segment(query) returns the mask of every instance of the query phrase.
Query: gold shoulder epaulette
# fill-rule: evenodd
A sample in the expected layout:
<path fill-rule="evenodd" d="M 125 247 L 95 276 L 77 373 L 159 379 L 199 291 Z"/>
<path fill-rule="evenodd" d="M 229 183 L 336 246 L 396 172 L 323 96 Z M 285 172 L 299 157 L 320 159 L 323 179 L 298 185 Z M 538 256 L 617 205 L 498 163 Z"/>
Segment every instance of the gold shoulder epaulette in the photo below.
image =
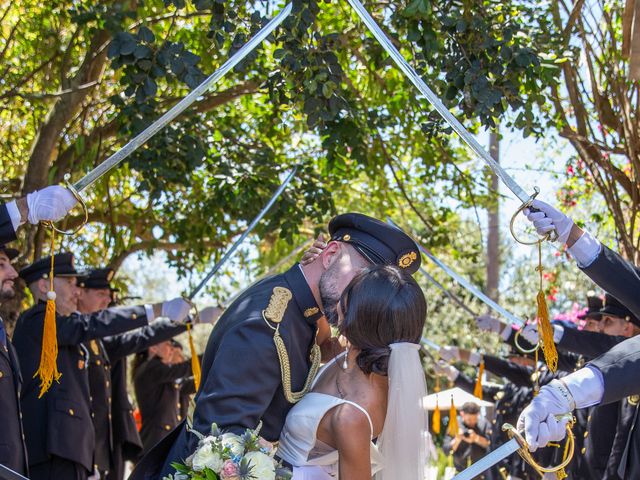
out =
<path fill-rule="evenodd" d="M 272 295 L 270 299 L 269 304 L 263 313 L 266 320 L 278 324 L 282 321 L 289 302 L 292 298 L 292 294 L 290 290 L 286 288 L 277 286 L 279 287 L 274 287 Z"/>

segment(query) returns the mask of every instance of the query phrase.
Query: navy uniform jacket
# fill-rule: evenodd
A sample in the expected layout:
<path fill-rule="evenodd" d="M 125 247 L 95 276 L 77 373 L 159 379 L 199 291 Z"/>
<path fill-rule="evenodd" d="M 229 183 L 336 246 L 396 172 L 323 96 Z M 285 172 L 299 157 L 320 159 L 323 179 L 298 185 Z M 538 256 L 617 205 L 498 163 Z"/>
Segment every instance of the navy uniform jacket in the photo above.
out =
<path fill-rule="evenodd" d="M 27 475 L 27 459 L 22 420 L 22 415 L 19 394 L 22 384 L 22 378 L 16 353 L 12 344 L 7 338 L 7 348 L 0 344 L 0 410 L 2 419 L 0 430 L 0 463 L 23 475 Z"/>
<path fill-rule="evenodd" d="M 57 366 L 62 376 L 57 384 L 54 380 L 50 389 L 39 400 L 40 380 L 32 377 L 39 367 L 45 309 L 45 303 L 41 302 L 26 311 L 18 319 L 14 334 L 14 342 L 25 381 L 21 397 L 24 414 L 24 426 L 30 466 L 49 461 L 52 455 L 58 456 L 81 465 L 92 472 L 95 435 L 90 411 L 89 384 L 87 371 L 88 351 L 82 344 L 92 339 L 111 335 L 146 325 L 147 321 L 144 307 L 114 308 L 90 314 L 75 313 L 66 317 L 56 316 L 58 347 Z"/>
<path fill-rule="evenodd" d="M 13 227 L 13 225 L 5 204 L 1 204 L 0 207 L 0 244 L 8 243 L 16 239 L 16 233 Z"/>
<path fill-rule="evenodd" d="M 262 420 L 261 436 L 270 441 L 278 441 L 288 411 L 294 406 L 285 399 L 282 385 L 279 360 L 273 339 L 274 329 L 264 319 L 262 313 L 268 306 L 275 286 L 290 289 L 293 298 L 289 301 L 279 329 L 290 358 L 292 390 L 299 391 L 303 388 L 311 366 L 309 355 L 316 336 L 317 322 L 321 313 L 301 270 L 297 264 L 286 272 L 263 280 L 250 287 L 227 309 L 217 323 L 209 339 L 202 363 L 202 383 L 195 399 L 196 404 L 193 419 L 193 428 L 206 435 L 214 422 L 224 429 L 240 434 L 247 428 L 256 428 Z M 143 458 L 130 478 L 161 478 L 171 472 L 170 462 L 185 460 L 197 447 L 197 436 L 188 432 L 184 422 Z"/>
<path fill-rule="evenodd" d="M 155 445 L 172 431 L 182 420 L 180 406 L 181 379 L 192 374 L 191 360 L 172 365 L 163 363 L 159 358 L 154 356 L 142 363 L 135 372 L 134 381 L 135 392 L 142 419 L 142 427 L 140 432 L 145 452 Z"/>
<path fill-rule="evenodd" d="M 186 325 L 177 325 L 164 318 L 145 327 L 121 334 L 100 339 L 91 339 L 85 346 L 89 353 L 89 378 L 91 398 L 91 405 L 96 438 L 96 443 L 94 463 L 100 471 L 112 470 L 118 467 L 114 461 L 122 456 L 113 456 L 113 449 L 126 444 L 127 458 L 133 460 L 143 449 L 132 414 L 133 410 L 129 401 L 126 389 L 126 356 L 146 349 L 150 346 L 169 339 L 185 331 Z M 112 367 L 117 364 L 121 365 L 116 370 Z M 115 376 L 121 376 L 116 382 Z"/>

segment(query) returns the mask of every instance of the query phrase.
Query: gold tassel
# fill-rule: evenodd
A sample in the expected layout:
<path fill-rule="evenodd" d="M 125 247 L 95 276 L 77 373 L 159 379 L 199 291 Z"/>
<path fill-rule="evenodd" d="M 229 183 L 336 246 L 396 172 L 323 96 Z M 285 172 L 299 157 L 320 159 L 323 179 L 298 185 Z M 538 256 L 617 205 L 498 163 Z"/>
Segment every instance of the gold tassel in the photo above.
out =
<path fill-rule="evenodd" d="M 557 371 L 558 359 L 558 355 L 553 337 L 553 328 L 550 323 L 548 307 L 543 289 L 543 272 L 542 259 L 541 242 L 538 242 L 539 263 L 537 268 L 540 278 L 540 284 L 537 296 L 537 314 L 538 330 L 540 338 L 540 343 L 547 366 L 553 372 Z"/>
<path fill-rule="evenodd" d="M 197 355 L 191 330 L 191 324 L 187 322 L 187 330 L 189 342 L 191 357 L 192 371 L 194 379 L 195 389 L 197 393 L 200 385 L 201 379 L 201 367 L 200 362 Z"/>
<path fill-rule="evenodd" d="M 451 396 L 451 404 L 449 414 L 449 421 L 448 430 L 449 436 L 454 437 L 458 434 L 459 428 L 457 418 L 457 412 L 453 400 L 453 396 Z"/>
<path fill-rule="evenodd" d="M 38 398 L 41 398 L 50 388 L 54 379 L 57 383 L 62 376 L 57 367 L 57 360 L 58 350 L 57 335 L 56 312 L 56 295 L 54 289 L 54 265 L 55 233 L 52 228 L 51 237 L 51 266 L 49 276 L 50 287 L 47 293 L 47 299 L 44 320 L 40 365 L 33 378 L 39 377 L 40 381 L 40 390 Z"/>
<path fill-rule="evenodd" d="M 439 408 L 437 396 L 436 399 L 436 404 L 432 419 L 432 430 L 434 434 L 439 435 L 441 432 L 441 413 Z"/>
<path fill-rule="evenodd" d="M 480 399 L 481 400 L 483 399 L 482 382 L 482 378 L 485 368 L 484 362 L 483 358 L 480 362 L 476 383 L 474 389 L 473 395 Z"/>

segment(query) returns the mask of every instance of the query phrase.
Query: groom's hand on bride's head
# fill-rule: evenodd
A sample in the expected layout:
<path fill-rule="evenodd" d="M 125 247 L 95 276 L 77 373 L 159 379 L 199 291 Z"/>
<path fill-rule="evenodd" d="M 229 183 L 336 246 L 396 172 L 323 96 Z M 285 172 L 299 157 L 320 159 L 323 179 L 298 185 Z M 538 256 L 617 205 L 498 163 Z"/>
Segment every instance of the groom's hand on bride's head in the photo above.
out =
<path fill-rule="evenodd" d="M 307 265 L 313 262 L 322 252 L 327 245 L 322 232 L 313 243 L 304 253 L 300 261 L 301 266 Z"/>

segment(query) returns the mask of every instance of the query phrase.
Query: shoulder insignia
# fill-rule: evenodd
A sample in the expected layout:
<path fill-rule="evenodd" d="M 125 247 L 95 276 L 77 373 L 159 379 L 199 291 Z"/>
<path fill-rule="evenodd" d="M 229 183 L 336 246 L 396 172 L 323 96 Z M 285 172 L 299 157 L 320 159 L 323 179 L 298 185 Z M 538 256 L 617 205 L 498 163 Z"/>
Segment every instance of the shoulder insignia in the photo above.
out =
<path fill-rule="evenodd" d="M 282 320 L 289 302 L 292 298 L 292 294 L 289 289 L 282 287 L 274 287 L 273 292 L 267 307 L 263 312 L 266 319 L 274 323 L 280 323 Z"/>
<path fill-rule="evenodd" d="M 307 318 L 308 318 L 318 313 L 319 312 L 319 308 L 317 307 L 309 307 L 311 308 L 307 308 L 304 312 L 304 317 Z"/>
<path fill-rule="evenodd" d="M 100 353 L 100 351 L 97 343 L 95 339 L 94 339 L 90 341 L 90 348 L 94 355 L 98 356 Z"/>

